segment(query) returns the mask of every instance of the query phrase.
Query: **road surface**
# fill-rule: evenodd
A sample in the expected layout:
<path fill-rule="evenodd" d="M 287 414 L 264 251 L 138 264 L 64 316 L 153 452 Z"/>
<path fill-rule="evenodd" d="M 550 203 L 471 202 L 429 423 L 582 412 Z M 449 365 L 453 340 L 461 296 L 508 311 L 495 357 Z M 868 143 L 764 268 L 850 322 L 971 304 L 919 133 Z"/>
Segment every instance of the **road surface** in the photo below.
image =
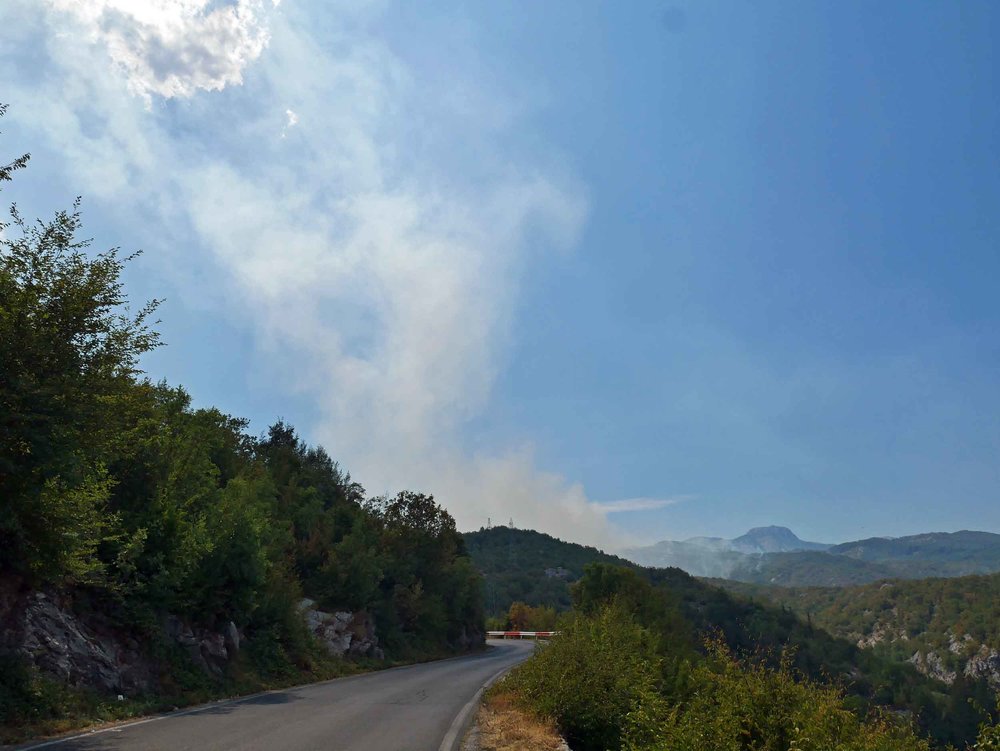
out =
<path fill-rule="evenodd" d="M 309 751 L 449 751 L 458 746 L 475 704 L 469 704 L 486 681 L 530 655 L 534 642 L 492 641 L 484 653 L 376 672 L 194 708 L 80 736 L 20 747 L 66 751 Z"/>

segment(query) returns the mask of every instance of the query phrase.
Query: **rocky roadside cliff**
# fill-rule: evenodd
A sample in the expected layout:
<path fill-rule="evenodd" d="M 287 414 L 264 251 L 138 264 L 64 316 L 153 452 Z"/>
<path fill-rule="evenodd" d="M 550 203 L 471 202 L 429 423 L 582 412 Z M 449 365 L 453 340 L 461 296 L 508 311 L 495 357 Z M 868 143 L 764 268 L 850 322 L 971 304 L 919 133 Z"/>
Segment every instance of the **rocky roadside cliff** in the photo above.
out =
<path fill-rule="evenodd" d="M 299 602 L 299 608 L 311 633 L 333 656 L 342 657 L 346 655 L 371 657 L 377 659 L 384 659 L 383 650 L 379 647 L 373 619 L 364 611 L 345 611 L 326 612 L 319 610 L 313 600 L 305 598 Z"/>
<path fill-rule="evenodd" d="M 28 590 L 14 578 L 0 578 L 0 654 L 21 658 L 45 674 L 69 686 L 91 688 L 106 693 L 134 696 L 157 693 L 164 668 L 152 655 L 149 643 L 116 627 L 110 619 L 99 614 L 75 610 L 72 594 L 65 592 Z M 207 675 L 219 680 L 225 675 L 229 665 L 246 643 L 246 635 L 230 620 L 216 630 L 195 627 L 170 614 L 164 614 L 160 623 L 160 637 L 168 644 L 175 644 Z M 355 657 L 384 658 L 376 633 L 374 621 L 368 613 L 343 610 L 325 612 L 318 609 L 312 600 L 302 600 L 300 611 L 309 630 L 331 655 L 338 658 Z"/>

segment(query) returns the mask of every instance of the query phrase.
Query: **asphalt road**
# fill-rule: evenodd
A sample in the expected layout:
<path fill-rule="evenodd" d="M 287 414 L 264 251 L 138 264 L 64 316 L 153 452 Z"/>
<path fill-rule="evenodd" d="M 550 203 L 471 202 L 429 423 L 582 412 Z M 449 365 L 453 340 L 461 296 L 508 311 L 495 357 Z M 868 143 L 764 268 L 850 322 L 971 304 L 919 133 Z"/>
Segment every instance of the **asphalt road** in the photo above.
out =
<path fill-rule="evenodd" d="M 69 751 L 237 751 L 450 751 L 458 746 L 475 706 L 471 703 L 487 680 L 531 655 L 533 641 L 492 641 L 484 653 L 376 672 L 184 710 L 80 736 L 20 747 Z"/>

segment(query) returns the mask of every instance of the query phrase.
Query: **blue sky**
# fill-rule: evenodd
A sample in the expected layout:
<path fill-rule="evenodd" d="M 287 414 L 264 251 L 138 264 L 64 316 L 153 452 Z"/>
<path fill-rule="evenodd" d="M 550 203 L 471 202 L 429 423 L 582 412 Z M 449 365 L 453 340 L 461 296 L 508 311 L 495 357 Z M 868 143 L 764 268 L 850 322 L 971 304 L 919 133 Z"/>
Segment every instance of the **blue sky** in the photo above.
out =
<path fill-rule="evenodd" d="M 1000 269 L 1000 105 L 997 100 L 999 10 L 993 3 L 558 3 L 220 2 L 128 3 L 123 0 L 14 0 L 0 11 L 8 37 L 0 53 L 8 112 L 2 141 L 5 153 L 31 150 L 32 166 L 4 195 L 40 215 L 83 195 L 85 222 L 98 247 L 144 248 L 127 281 L 135 299 L 161 296 L 165 347 L 145 362 L 150 375 L 186 385 L 196 401 L 251 418 L 255 432 L 282 416 L 341 460 L 372 493 L 413 486 L 436 494 L 466 529 L 499 519 L 604 546 L 702 534 L 736 536 L 752 525 L 785 524 L 806 538 L 828 541 L 966 528 L 1000 531 L 1000 307 L 996 292 Z"/>

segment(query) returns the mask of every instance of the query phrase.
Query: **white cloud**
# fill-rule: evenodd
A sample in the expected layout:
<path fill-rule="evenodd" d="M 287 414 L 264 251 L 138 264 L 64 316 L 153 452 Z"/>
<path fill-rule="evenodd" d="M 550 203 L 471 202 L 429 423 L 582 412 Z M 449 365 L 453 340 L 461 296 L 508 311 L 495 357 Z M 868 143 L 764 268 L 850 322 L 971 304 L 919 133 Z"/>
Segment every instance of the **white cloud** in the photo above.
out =
<path fill-rule="evenodd" d="M 308 24 L 290 12 L 272 16 L 265 32 L 243 1 L 209 24 L 204 20 L 223 11 L 189 0 L 128 13 L 125 1 L 94 1 L 70 12 L 82 28 L 123 40 L 114 62 L 131 61 L 130 86 L 147 96 L 177 96 L 232 83 L 270 37 L 269 53 L 258 61 L 252 90 L 244 89 L 219 112 L 203 100 L 202 138 L 221 141 L 223 148 L 195 146 L 173 134 L 167 121 L 144 110 L 118 85 L 103 48 L 64 36 L 47 51 L 59 75 L 10 95 L 34 96 L 40 110 L 34 124 L 60 150 L 84 194 L 94 190 L 134 213 L 159 214 L 175 270 L 204 268 L 208 261 L 225 276 L 200 290 L 229 302 L 233 317 L 255 329 L 265 361 L 287 364 L 273 369 L 280 383 L 310 397 L 317 407 L 316 425 L 306 427 L 374 493 L 413 488 L 436 494 L 464 529 L 481 526 L 491 515 L 578 541 L 611 546 L 624 542 L 607 522 L 607 513 L 622 510 L 593 503 L 579 484 L 538 468 L 528 445 L 475 452 L 466 447 L 464 429 L 486 408 L 508 344 L 519 279 L 531 265 L 530 247 L 564 248 L 574 244 L 587 210 L 579 186 L 489 142 L 489 133 L 465 146 L 483 158 L 469 169 L 442 168 L 455 142 L 479 137 L 459 113 L 441 113 L 436 91 L 413 81 L 409 70 L 356 20 L 348 32 L 325 29 L 322 42 L 310 34 Z M 204 67 L 181 49 L 213 50 L 225 35 L 207 28 L 230 27 L 242 54 L 218 57 Z M 273 114 L 279 101 L 295 101 L 284 128 L 297 127 L 296 146 L 273 136 Z M 155 37 L 175 60 L 167 66 L 146 58 Z M 95 134 L 83 124 L 97 114 L 105 125 Z M 198 42 L 181 42 L 182 29 L 198 29 Z M 179 237 L 186 226 L 196 242 Z M 30 2 L 17 6 L 30 19 Z"/>
<path fill-rule="evenodd" d="M 244 68 L 259 57 L 269 39 L 263 16 L 263 4 L 257 0 L 239 0 L 234 4 L 210 8 L 210 0 L 48 0 L 49 5 L 57 11 L 74 16 L 91 41 L 105 47 L 112 61 L 125 75 L 130 89 L 148 102 L 153 94 L 165 97 L 189 97 L 198 90 L 220 90 L 228 85 L 241 83 Z"/>
<path fill-rule="evenodd" d="M 642 497 L 623 499 L 597 503 L 597 507 L 606 514 L 655 510 L 665 508 L 689 500 L 686 496 L 671 498 L 648 498 Z"/>
<path fill-rule="evenodd" d="M 282 130 L 281 138 L 286 138 L 288 130 L 289 130 L 297 125 L 299 120 L 298 116 L 292 109 L 286 109 L 285 113 L 286 117 L 285 127 Z"/>

